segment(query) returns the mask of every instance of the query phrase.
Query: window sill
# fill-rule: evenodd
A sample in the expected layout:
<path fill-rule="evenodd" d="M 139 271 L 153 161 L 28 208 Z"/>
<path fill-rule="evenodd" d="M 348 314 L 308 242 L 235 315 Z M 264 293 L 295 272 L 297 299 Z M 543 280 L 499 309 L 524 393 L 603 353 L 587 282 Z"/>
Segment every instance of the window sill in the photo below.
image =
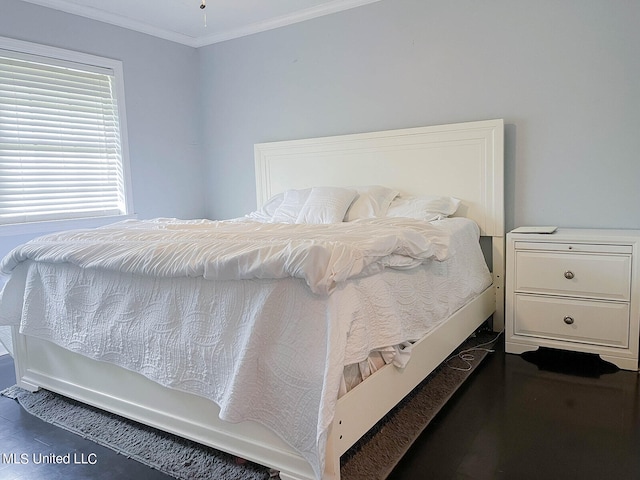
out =
<path fill-rule="evenodd" d="M 15 224 L 0 225 L 0 237 L 23 235 L 31 234 L 36 235 L 42 235 L 58 231 L 85 228 L 93 228 L 128 219 L 133 219 L 137 218 L 137 214 L 124 215 L 101 217 L 84 218 L 64 220 L 38 222 Z"/>

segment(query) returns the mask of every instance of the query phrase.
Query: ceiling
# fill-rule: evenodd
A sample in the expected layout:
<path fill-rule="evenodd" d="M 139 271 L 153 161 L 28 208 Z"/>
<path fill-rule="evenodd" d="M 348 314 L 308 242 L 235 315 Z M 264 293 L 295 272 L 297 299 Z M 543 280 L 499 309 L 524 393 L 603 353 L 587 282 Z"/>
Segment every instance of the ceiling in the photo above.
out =
<path fill-rule="evenodd" d="M 194 47 L 199 47 L 272 29 L 375 2 L 380 0 L 205 0 L 206 8 L 200 9 L 202 0 L 21 0 L 31 3 L 109 23 Z"/>

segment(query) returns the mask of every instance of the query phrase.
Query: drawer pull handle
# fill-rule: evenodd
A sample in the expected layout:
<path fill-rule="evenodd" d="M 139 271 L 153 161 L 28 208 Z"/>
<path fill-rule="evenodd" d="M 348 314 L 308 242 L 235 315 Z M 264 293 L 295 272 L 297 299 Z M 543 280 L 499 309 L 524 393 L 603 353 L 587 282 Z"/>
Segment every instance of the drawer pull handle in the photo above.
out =
<path fill-rule="evenodd" d="M 564 273 L 564 277 L 569 280 L 574 278 L 575 275 L 574 274 L 572 271 L 565 271 Z"/>
<path fill-rule="evenodd" d="M 563 318 L 565 324 L 570 325 L 574 323 L 574 319 L 573 318 L 569 316 L 565 316 L 564 319 Z"/>

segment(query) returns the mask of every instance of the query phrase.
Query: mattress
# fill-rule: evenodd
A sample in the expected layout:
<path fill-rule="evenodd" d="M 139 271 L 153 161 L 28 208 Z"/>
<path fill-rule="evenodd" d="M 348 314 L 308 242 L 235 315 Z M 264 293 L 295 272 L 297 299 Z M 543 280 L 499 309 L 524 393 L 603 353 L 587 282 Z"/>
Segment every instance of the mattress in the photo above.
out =
<path fill-rule="evenodd" d="M 220 419 L 232 422 L 254 420 L 270 428 L 300 453 L 320 472 L 324 455 L 324 441 L 341 387 L 347 384 L 342 369 L 348 364 L 366 372 L 371 352 L 386 350 L 387 360 L 401 366 L 410 356 L 410 342 L 419 339 L 492 283 L 478 242 L 479 228 L 467 219 L 453 218 L 432 223 L 450 235 L 449 255 L 445 261 L 427 261 L 412 269 L 384 269 L 380 273 L 352 278 L 337 285 L 328 296 L 313 292 L 302 278 L 211 280 L 200 277 L 154 277 L 132 273 L 81 267 L 71 264 L 24 261 L 15 268 L 0 301 L 0 324 L 19 324 L 21 333 L 53 342 L 72 351 L 137 372 L 165 386 L 207 397 L 220 406 Z"/>

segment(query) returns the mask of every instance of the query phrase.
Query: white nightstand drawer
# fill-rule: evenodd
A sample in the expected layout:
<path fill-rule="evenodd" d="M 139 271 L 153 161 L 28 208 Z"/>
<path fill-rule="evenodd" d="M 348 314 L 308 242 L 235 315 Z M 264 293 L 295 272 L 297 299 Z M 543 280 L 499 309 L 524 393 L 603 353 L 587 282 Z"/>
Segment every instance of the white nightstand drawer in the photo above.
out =
<path fill-rule="evenodd" d="M 629 303 L 603 302 L 579 300 L 563 298 L 516 294 L 515 299 L 515 315 L 514 334 L 519 335 L 626 348 L 629 344 Z"/>
<path fill-rule="evenodd" d="M 529 251 L 515 251 L 515 292 L 544 293 L 626 301 L 630 299 L 631 255 L 615 255 Z"/>
<path fill-rule="evenodd" d="M 623 254 L 631 254 L 633 250 L 632 246 L 628 245 L 595 244 L 583 243 L 566 243 L 544 242 L 532 242 L 518 241 L 513 243 L 516 250 L 522 250 L 524 249 L 563 252 L 602 253 L 612 254 L 616 253 Z"/>

